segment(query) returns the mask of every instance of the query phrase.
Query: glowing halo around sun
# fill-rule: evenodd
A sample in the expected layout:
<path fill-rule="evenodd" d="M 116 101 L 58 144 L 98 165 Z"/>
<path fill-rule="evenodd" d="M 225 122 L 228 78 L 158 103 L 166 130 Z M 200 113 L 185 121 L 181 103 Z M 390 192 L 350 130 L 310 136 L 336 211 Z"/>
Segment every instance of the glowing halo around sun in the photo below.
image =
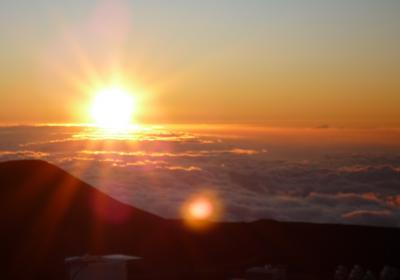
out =
<path fill-rule="evenodd" d="M 96 126 L 109 130 L 116 131 L 123 131 L 128 129 L 132 125 L 135 108 L 135 104 L 133 96 L 129 92 L 129 91 L 121 87 L 115 86 L 102 89 L 96 92 L 91 108 L 90 115 Z"/>

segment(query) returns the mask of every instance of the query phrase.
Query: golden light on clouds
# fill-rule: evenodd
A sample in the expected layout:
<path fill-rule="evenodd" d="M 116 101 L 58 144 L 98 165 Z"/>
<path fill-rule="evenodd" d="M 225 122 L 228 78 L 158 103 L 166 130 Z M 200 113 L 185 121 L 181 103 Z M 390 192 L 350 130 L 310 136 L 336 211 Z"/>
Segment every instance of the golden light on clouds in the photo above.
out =
<path fill-rule="evenodd" d="M 219 219 L 222 213 L 222 205 L 215 194 L 210 192 L 202 192 L 191 197 L 183 204 L 182 209 L 182 216 L 184 220 L 186 225 L 193 229 L 200 230 L 209 228 L 213 223 L 215 221 Z"/>

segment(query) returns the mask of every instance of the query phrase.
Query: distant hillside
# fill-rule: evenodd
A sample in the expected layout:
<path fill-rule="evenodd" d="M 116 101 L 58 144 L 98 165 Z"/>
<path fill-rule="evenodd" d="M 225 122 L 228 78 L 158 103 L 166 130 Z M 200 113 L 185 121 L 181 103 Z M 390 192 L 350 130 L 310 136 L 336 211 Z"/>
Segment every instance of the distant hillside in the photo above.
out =
<path fill-rule="evenodd" d="M 248 267 L 268 263 L 280 263 L 288 265 L 294 279 L 328 279 L 337 264 L 361 264 L 377 270 L 384 264 L 400 265 L 400 229 L 339 225 L 330 225 L 299 223 L 288 223 L 264 220 L 251 223 L 217 223 L 206 232 L 195 232 L 185 227 L 181 221 L 165 219 L 117 201 L 96 189 L 54 166 L 42 161 L 14 161 L 0 163 L 0 237 L 1 279 L 64 279 L 64 257 L 87 254 L 97 254 L 120 253 L 144 257 L 143 261 L 131 265 L 131 275 L 136 274 L 132 279 L 224 279 L 239 274 Z"/>

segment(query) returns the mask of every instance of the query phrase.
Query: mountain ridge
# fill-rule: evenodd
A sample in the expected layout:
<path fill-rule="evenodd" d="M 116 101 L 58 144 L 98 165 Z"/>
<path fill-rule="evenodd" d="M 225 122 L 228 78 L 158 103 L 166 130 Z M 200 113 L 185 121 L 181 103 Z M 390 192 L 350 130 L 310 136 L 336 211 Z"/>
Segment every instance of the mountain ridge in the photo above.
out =
<path fill-rule="evenodd" d="M 248 267 L 270 263 L 286 264 L 299 274 L 306 274 L 309 279 L 321 279 L 331 274 L 337 264 L 361 264 L 377 269 L 385 264 L 399 265 L 400 245 L 398 239 L 400 229 L 348 225 L 297 223 L 262 220 L 251 222 L 228 222 L 216 223 L 206 231 L 192 231 L 180 220 L 165 219 L 116 200 L 63 170 L 43 161 L 26 160 L 0 163 L 0 241 L 3 248 L 0 252 L 1 268 L 7 279 L 60 279 L 60 275 L 65 275 L 64 258 L 73 255 L 121 253 L 143 257 L 143 261 L 130 267 L 136 274 L 135 279 L 225 279 L 241 273 Z"/>

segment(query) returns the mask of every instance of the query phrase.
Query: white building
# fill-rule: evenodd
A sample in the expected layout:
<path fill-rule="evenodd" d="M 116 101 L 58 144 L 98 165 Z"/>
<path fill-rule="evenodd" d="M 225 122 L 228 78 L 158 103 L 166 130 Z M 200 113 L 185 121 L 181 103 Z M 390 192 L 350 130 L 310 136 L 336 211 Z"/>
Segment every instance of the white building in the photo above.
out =
<path fill-rule="evenodd" d="M 249 268 L 246 272 L 246 280 L 285 280 L 287 279 L 286 272 L 286 267 L 284 266 L 278 266 L 266 265 L 263 267 L 255 267 Z"/>
<path fill-rule="evenodd" d="M 94 256 L 87 255 L 83 256 L 71 257 L 65 259 L 65 261 L 70 280 L 127 280 L 127 272 L 126 265 L 127 261 L 138 260 L 142 258 L 138 257 L 122 255 L 116 255 Z"/>

